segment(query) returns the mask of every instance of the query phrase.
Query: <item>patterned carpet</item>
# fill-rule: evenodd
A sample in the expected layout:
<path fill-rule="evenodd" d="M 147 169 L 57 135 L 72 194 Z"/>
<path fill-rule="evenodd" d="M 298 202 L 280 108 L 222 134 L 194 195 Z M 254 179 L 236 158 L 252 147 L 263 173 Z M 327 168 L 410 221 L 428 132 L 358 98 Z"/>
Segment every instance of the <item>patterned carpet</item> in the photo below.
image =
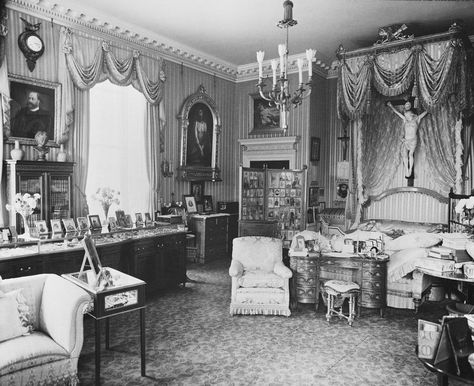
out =
<path fill-rule="evenodd" d="M 103 347 L 101 379 L 103 385 L 354 385 L 436 385 L 436 376 L 424 368 L 414 353 L 417 337 L 417 319 L 412 311 L 388 309 L 383 319 L 376 310 L 363 310 L 361 319 L 356 319 L 352 328 L 343 320 L 335 319 L 328 325 L 322 305 L 316 314 L 311 305 L 301 305 L 289 318 L 281 316 L 229 316 L 230 278 L 227 272 L 230 260 L 222 260 L 202 265 L 189 265 L 188 275 L 192 282 L 181 288 L 160 292 L 148 298 L 146 314 L 146 337 L 147 377 L 140 377 L 139 324 L 138 311 L 111 318 L 111 349 L 107 351 Z M 79 362 L 79 377 L 82 385 L 94 384 L 94 324 L 89 316 L 85 321 L 85 341 Z M 423 306 L 419 317 L 429 320 L 437 320 L 444 310 L 440 305 L 427 304 Z"/>

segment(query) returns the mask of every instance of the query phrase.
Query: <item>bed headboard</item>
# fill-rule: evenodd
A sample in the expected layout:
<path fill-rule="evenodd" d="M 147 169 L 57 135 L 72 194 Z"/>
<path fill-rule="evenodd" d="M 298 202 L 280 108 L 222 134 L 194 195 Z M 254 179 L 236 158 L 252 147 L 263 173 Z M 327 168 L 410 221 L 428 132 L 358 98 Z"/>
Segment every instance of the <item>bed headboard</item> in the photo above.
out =
<path fill-rule="evenodd" d="M 439 192 L 430 189 L 419 187 L 400 187 L 389 189 L 376 196 L 370 196 L 366 205 L 364 205 L 363 216 L 364 219 L 395 220 L 414 222 L 435 223 L 440 224 L 448 224 L 448 210 L 449 198 L 440 194 Z"/>

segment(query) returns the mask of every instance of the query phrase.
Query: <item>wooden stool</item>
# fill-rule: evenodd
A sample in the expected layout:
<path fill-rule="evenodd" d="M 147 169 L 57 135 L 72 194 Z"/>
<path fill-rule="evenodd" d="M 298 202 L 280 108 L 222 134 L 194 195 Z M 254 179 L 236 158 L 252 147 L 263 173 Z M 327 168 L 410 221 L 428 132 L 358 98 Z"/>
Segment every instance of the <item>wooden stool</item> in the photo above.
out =
<path fill-rule="evenodd" d="M 356 299 L 360 291 L 359 285 L 353 282 L 337 280 L 330 280 L 324 283 L 324 289 L 327 294 L 327 309 L 326 318 L 329 323 L 333 314 L 346 319 L 351 327 L 356 314 L 355 311 Z M 349 315 L 344 315 L 342 309 L 344 301 L 347 297 L 349 300 Z"/>

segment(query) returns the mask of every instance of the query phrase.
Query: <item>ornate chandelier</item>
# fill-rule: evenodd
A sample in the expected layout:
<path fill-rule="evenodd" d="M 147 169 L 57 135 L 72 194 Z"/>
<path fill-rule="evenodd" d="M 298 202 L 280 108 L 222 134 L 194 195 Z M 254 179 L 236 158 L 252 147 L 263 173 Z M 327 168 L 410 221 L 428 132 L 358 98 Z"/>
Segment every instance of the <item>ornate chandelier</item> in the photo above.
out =
<path fill-rule="evenodd" d="M 295 107 L 299 106 L 304 98 L 308 97 L 311 93 L 312 85 L 312 62 L 315 58 L 316 50 L 310 49 L 306 49 L 306 59 L 308 62 L 308 80 L 305 84 L 303 81 L 303 72 L 304 58 L 298 58 L 297 63 L 299 78 L 299 84 L 297 89 L 292 95 L 289 90 L 288 73 L 288 29 L 298 23 L 293 19 L 292 14 L 293 3 L 289 0 L 283 2 L 284 14 L 284 19 L 278 22 L 277 27 L 286 29 L 286 44 L 278 44 L 279 62 L 279 76 L 277 79 L 278 59 L 271 60 L 272 75 L 273 81 L 272 90 L 266 93 L 264 90 L 265 86 L 263 75 L 263 69 L 264 51 L 257 51 L 257 60 L 259 68 L 259 79 L 257 86 L 261 97 L 269 102 L 273 105 L 279 108 L 281 117 L 281 128 L 285 130 L 288 128 L 287 121 L 287 115 L 291 104 Z"/>

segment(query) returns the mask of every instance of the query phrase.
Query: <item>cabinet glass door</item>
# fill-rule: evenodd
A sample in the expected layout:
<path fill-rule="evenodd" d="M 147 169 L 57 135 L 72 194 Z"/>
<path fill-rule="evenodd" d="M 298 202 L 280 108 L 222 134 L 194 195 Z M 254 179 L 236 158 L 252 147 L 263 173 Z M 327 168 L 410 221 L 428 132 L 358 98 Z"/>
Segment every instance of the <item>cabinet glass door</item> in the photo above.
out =
<path fill-rule="evenodd" d="M 28 193 L 31 195 L 38 194 L 42 197 L 38 200 L 36 208 L 34 210 L 32 215 L 28 217 L 28 224 L 30 227 L 34 227 L 34 221 L 44 219 L 43 207 L 44 193 L 42 183 L 42 175 L 38 174 L 32 174 L 24 173 L 18 176 L 18 192 L 22 194 Z M 20 224 L 23 228 L 22 218 L 18 213 L 17 215 L 17 224 Z"/>
<path fill-rule="evenodd" d="M 69 176 L 65 175 L 50 175 L 49 180 L 49 211 L 48 215 L 49 219 L 71 218 L 71 181 Z"/>
<path fill-rule="evenodd" d="M 265 179 L 265 171 L 261 169 L 257 169 L 243 168 L 242 173 L 242 194 L 241 217 L 242 220 L 264 220 L 264 201 Z"/>

